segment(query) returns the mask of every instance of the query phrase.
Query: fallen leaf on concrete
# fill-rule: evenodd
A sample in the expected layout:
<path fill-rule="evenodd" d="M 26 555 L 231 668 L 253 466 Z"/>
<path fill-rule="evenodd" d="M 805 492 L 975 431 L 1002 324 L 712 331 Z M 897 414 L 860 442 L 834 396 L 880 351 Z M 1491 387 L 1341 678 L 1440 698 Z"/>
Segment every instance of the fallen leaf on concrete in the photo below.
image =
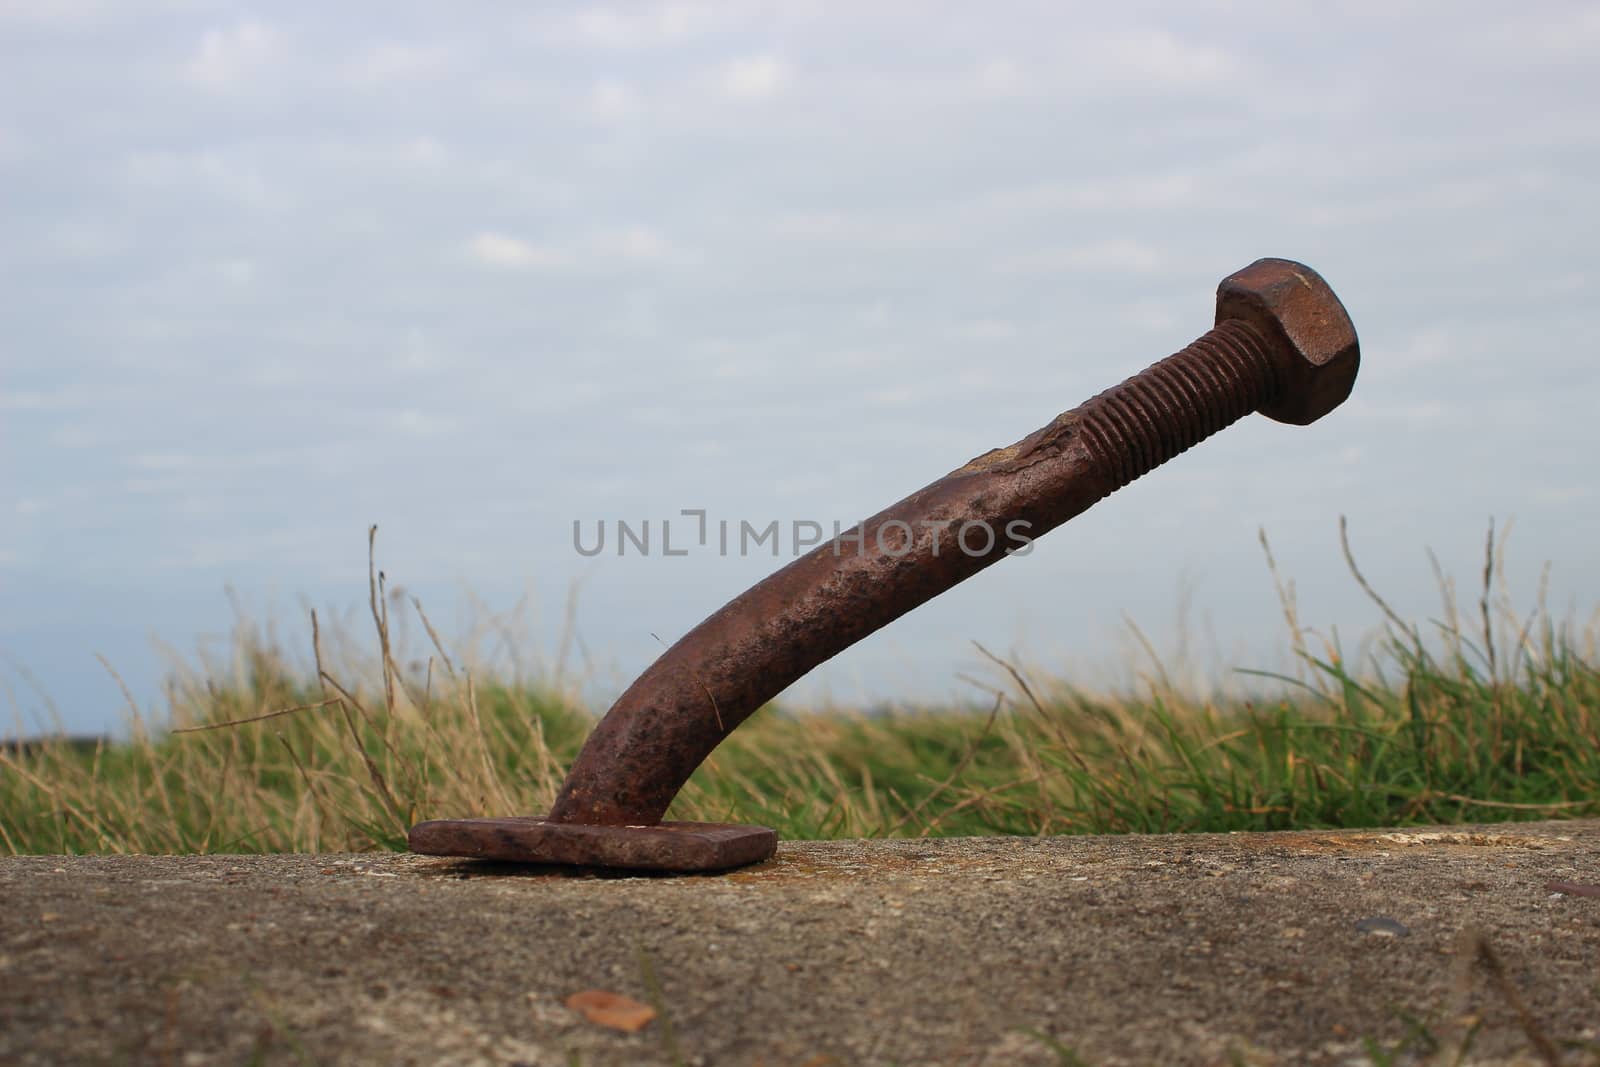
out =
<path fill-rule="evenodd" d="M 635 1032 L 641 1029 L 657 1016 L 655 1009 L 648 1005 L 616 993 L 598 990 L 588 990 L 572 994 L 564 1001 L 567 1007 L 583 1014 L 590 1022 L 613 1029 L 629 1032 Z"/>

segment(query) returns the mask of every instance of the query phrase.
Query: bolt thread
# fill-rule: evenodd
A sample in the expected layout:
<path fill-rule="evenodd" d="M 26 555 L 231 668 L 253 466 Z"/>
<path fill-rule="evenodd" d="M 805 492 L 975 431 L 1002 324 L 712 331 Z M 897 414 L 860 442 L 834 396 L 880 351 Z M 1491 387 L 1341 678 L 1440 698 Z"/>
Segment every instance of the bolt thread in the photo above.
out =
<path fill-rule="evenodd" d="M 1080 435 L 1097 466 L 1113 481 L 1113 489 L 1122 487 L 1268 402 L 1283 386 L 1283 370 L 1266 335 L 1242 320 L 1226 320 L 1180 351 L 1086 402 L 1078 410 Z"/>

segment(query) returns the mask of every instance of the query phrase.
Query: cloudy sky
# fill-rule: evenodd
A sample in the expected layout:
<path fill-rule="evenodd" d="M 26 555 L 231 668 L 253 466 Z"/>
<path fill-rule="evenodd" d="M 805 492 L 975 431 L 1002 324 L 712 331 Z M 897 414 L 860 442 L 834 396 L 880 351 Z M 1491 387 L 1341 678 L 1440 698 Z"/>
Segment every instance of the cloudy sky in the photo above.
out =
<path fill-rule="evenodd" d="M 854 701 L 966 693 L 974 639 L 1070 672 L 1124 671 L 1129 616 L 1162 646 L 1228 667 L 1280 663 L 1284 629 L 1256 536 L 1267 531 L 1308 623 L 1355 640 L 1377 621 L 1338 560 L 1340 515 L 1371 578 L 1409 616 L 1439 614 L 1427 549 L 1470 587 L 1489 516 L 1512 522 L 1513 593 L 1526 605 L 1548 560 L 1553 606 L 1585 617 L 1600 595 L 1595 398 L 1600 382 L 1600 5 L 1579 3 L 1165 4 L 887 3 L 429 5 L 0 0 L 0 654 L 5 718 L 36 716 L 49 693 L 73 729 L 113 723 L 120 700 L 97 651 L 151 701 L 163 668 L 152 635 L 183 651 L 229 627 L 235 600 L 299 647 L 306 603 L 347 610 L 364 602 L 367 525 L 378 523 L 380 563 L 454 633 L 515 606 L 527 663 L 554 654 L 570 589 L 598 701 L 613 695 L 669 641 L 779 562 L 756 558 L 578 555 L 571 524 L 659 521 L 701 507 L 713 520 L 853 522 L 992 446 L 1007 444 L 1206 330 L 1217 280 L 1264 254 L 1303 259 L 1341 294 L 1362 336 L 1364 369 L 1349 404 L 1305 430 L 1252 417 L 842 657 L 802 695 Z"/>

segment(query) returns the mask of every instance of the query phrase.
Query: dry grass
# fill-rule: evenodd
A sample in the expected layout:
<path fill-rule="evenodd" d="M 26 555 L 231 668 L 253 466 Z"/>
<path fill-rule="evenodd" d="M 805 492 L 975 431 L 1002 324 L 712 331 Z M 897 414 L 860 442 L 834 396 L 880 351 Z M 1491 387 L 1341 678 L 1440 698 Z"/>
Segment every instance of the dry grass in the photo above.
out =
<path fill-rule="evenodd" d="M 1290 636 L 1305 672 L 1299 679 L 1269 679 L 1286 697 L 1219 703 L 1180 692 L 1159 677 L 1136 695 L 1088 694 L 1061 679 L 994 656 L 999 684 L 984 706 L 865 715 L 765 709 L 734 734 L 696 775 L 672 809 L 677 818 L 766 823 L 788 837 L 1226 830 L 1437 823 L 1600 814 L 1600 677 L 1593 631 L 1555 623 L 1541 607 L 1520 618 L 1505 595 L 1491 528 L 1480 599 L 1464 613 L 1445 579 L 1447 618 L 1426 635 L 1368 589 L 1386 621 L 1383 638 L 1366 661 L 1356 664 L 1300 626 L 1290 586 L 1280 583 Z M 448 650 L 418 604 L 392 592 L 374 568 L 369 587 L 371 630 L 365 646 L 346 625 L 327 631 L 313 615 L 308 664 L 246 624 L 237 633 L 230 662 L 175 672 L 162 721 L 148 722 L 133 709 L 129 741 L 82 750 L 60 742 L 0 751 L 0 849 L 9 852 L 121 852 L 316 851 L 402 848 L 409 824 L 430 817 L 542 812 L 594 720 L 566 684 L 507 684 L 473 670 Z M 402 613 L 428 636 L 416 657 L 397 652 L 396 624 Z"/>

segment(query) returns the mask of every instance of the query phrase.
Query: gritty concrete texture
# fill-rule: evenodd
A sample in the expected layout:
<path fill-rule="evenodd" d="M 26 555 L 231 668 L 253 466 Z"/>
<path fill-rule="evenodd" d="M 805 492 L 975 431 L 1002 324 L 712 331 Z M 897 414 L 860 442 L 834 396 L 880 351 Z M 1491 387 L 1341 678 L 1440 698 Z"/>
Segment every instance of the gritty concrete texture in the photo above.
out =
<path fill-rule="evenodd" d="M 0 1063 L 718 1064 L 1351 1064 L 1368 1062 L 1363 1039 L 1424 1050 L 1430 1037 L 1451 1053 L 1476 1028 L 1465 1063 L 1546 1063 L 1530 1030 L 1549 1039 L 1563 1063 L 1600 1063 L 1600 898 L 1549 891 L 1549 882 L 1600 883 L 1600 821 L 1422 831 L 786 843 L 768 864 L 723 876 L 620 878 L 469 864 L 405 855 L 19 857 L 0 862 Z M 605 1029 L 564 1006 L 567 996 L 586 989 L 621 993 L 665 1010 L 636 1034 Z M 1482 962 L 1464 931 L 1478 930 L 1506 971 L 1499 986 Z"/>

